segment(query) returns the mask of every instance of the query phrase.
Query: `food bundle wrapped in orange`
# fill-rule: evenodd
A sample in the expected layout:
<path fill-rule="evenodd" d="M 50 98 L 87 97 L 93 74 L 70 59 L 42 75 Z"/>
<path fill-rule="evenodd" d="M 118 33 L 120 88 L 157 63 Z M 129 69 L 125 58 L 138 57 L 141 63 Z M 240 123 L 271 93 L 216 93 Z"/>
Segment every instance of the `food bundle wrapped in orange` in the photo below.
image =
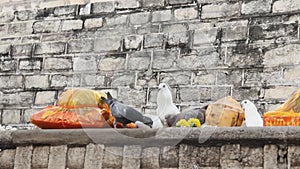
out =
<path fill-rule="evenodd" d="M 101 96 L 106 97 L 106 94 L 99 91 L 90 90 L 86 89 L 71 89 L 62 93 L 57 102 L 57 106 L 49 106 L 45 108 L 39 112 L 31 116 L 31 122 L 39 127 L 44 129 L 75 128 L 81 128 L 85 127 L 90 128 L 99 128 L 108 127 L 112 126 L 113 120 L 114 120 L 108 107 L 101 99 Z"/>
<path fill-rule="evenodd" d="M 228 96 L 221 99 L 220 99 L 213 103 L 209 105 L 206 111 L 206 115 L 205 122 L 208 125 L 216 126 L 221 127 L 228 127 L 241 126 L 244 120 L 245 115 L 240 103 L 235 100 L 230 96 Z"/>
<path fill-rule="evenodd" d="M 264 113 L 263 117 L 264 121 L 264 126 L 300 126 L 300 90 L 299 90 L 294 94 L 293 94 L 291 98 L 285 102 L 285 103 L 275 110 Z"/>

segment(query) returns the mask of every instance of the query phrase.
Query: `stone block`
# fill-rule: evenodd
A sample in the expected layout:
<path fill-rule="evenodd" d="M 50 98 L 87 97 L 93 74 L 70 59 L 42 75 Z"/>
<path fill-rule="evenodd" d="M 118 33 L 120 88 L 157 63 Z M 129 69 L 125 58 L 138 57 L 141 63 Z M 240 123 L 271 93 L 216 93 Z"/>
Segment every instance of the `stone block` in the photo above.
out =
<path fill-rule="evenodd" d="M 46 58 L 44 61 L 44 70 L 67 70 L 72 69 L 72 62 L 71 58 L 67 58 L 67 57 L 65 58 Z"/>
<path fill-rule="evenodd" d="M 143 41 L 143 35 L 128 35 L 130 36 L 125 36 L 124 41 L 125 49 L 127 50 L 134 49 L 138 49 L 136 50 L 140 49 Z"/>
<path fill-rule="evenodd" d="M 140 169 L 141 154 L 142 150 L 141 146 L 129 145 L 125 145 L 124 148 L 122 165 L 122 169 Z"/>
<path fill-rule="evenodd" d="M 81 78 L 81 85 L 84 86 L 98 87 L 102 87 L 105 86 L 105 77 L 104 75 L 94 74 L 83 74 Z"/>
<path fill-rule="evenodd" d="M 70 40 L 68 43 L 68 53 L 87 53 L 92 51 L 93 50 L 94 42 L 92 39 L 77 39 L 75 40 Z"/>
<path fill-rule="evenodd" d="M 83 25 L 83 21 L 79 19 L 77 20 L 63 20 L 62 23 L 62 28 L 61 26 L 62 31 L 78 30 L 82 29 Z"/>
<path fill-rule="evenodd" d="M 142 3 L 142 7 L 145 7 L 149 8 L 154 7 L 163 7 L 164 5 L 164 0 L 142 0 L 141 3 Z"/>
<path fill-rule="evenodd" d="M 54 10 L 53 14 L 56 16 L 61 16 L 65 15 L 74 16 L 76 12 L 76 7 L 75 5 L 71 6 L 73 5 L 69 5 L 67 6 L 63 6 L 54 8 Z"/>
<path fill-rule="evenodd" d="M 26 21 L 28 22 L 12 23 L 8 25 L 8 29 L 7 34 L 10 35 L 25 35 L 32 34 L 33 30 L 33 21 Z"/>
<path fill-rule="evenodd" d="M 189 7 L 187 8 L 183 8 L 175 9 L 174 11 L 174 15 L 177 20 L 188 20 L 197 19 L 198 17 L 198 8 L 196 7 Z"/>
<path fill-rule="evenodd" d="M 50 151 L 50 147 L 48 146 L 35 146 L 33 150 L 32 160 L 32 164 L 31 165 L 32 169 L 39 169 L 48 168 L 48 164 Z"/>
<path fill-rule="evenodd" d="M 242 164 L 240 162 L 241 156 L 240 149 L 240 145 L 238 144 L 231 144 L 229 145 L 225 145 L 221 146 L 220 162 L 220 166 L 223 168 L 234 168 L 239 169 L 237 168 L 242 168 Z"/>
<path fill-rule="evenodd" d="M 171 21 L 173 17 L 172 12 L 171 10 L 157 10 L 159 11 L 154 11 L 152 12 L 152 16 L 151 21 L 154 22 L 160 22 Z"/>
<path fill-rule="evenodd" d="M 174 32 L 168 33 L 167 41 L 167 45 L 172 46 L 177 46 L 175 45 L 181 46 L 185 46 L 183 47 L 189 49 L 190 47 L 189 48 L 190 32 L 188 31 L 184 31 L 186 32 Z"/>
<path fill-rule="evenodd" d="M 30 146 L 25 146 L 21 147 L 21 146 L 16 148 L 16 152 L 14 164 L 14 169 L 31 169 L 31 160 L 33 147 L 32 145 Z"/>
<path fill-rule="evenodd" d="M 161 81 L 166 83 L 170 85 L 187 85 L 191 83 L 191 72 L 187 71 L 174 71 L 176 72 L 171 72 L 165 73 L 160 75 L 160 79 Z"/>
<path fill-rule="evenodd" d="M 180 88 L 180 98 L 182 102 L 196 102 L 203 101 L 211 99 L 211 92 L 212 94 L 211 88 L 207 87 L 200 87 L 202 88 L 194 87 L 187 87 L 183 88 Z"/>
<path fill-rule="evenodd" d="M 22 59 L 24 60 L 20 60 L 19 65 L 19 69 L 22 70 L 34 71 L 35 70 L 41 70 L 42 62 L 42 60 L 38 59 Z"/>
<path fill-rule="evenodd" d="M 242 80 L 242 72 L 239 70 L 221 70 L 217 72 L 217 84 L 230 85 L 237 86 L 241 86 Z"/>
<path fill-rule="evenodd" d="M 258 67 L 262 62 L 262 54 L 261 49 L 257 48 L 248 48 L 247 46 L 241 45 L 241 47 L 239 47 L 227 48 L 227 54 L 225 64 L 231 67 L 248 67 L 251 65 L 255 67 Z"/>
<path fill-rule="evenodd" d="M 232 97 L 238 100 L 247 100 L 245 99 L 252 100 L 258 100 L 260 96 L 260 93 L 264 90 L 257 86 L 253 86 L 251 87 L 245 86 L 247 87 L 234 87 L 232 91 Z"/>
<path fill-rule="evenodd" d="M 32 44 L 19 44 L 17 45 L 13 45 L 12 48 L 12 55 L 13 57 L 18 56 L 31 56 L 32 54 Z"/>
<path fill-rule="evenodd" d="M 129 55 L 127 63 L 127 69 L 132 70 L 148 70 L 150 68 L 151 60 L 151 52 L 136 52 Z"/>
<path fill-rule="evenodd" d="M 138 12 L 140 13 L 135 13 L 130 15 L 129 17 L 130 21 L 131 24 L 136 25 L 140 25 L 148 23 L 150 18 L 150 12 Z"/>
<path fill-rule="evenodd" d="M 211 44 L 215 42 L 217 40 L 217 36 L 218 32 L 217 28 L 201 28 L 203 29 L 198 29 L 194 31 L 194 35 L 193 44 L 195 46 L 200 46 L 204 44 Z"/>
<path fill-rule="evenodd" d="M 26 124 L 30 123 L 30 120 L 31 116 L 41 110 L 42 109 L 25 109 L 24 112 L 23 116 L 23 120 L 22 123 L 26 123 Z M 47 159 L 48 161 L 48 158 Z"/>
<path fill-rule="evenodd" d="M 252 14 L 267 13 L 271 12 L 271 10 L 272 0 L 254 0 L 256 1 L 252 1 L 246 2 L 248 1 L 243 2 L 241 8 L 241 13 L 244 14 Z"/>
<path fill-rule="evenodd" d="M 89 29 L 95 28 L 99 28 L 103 26 L 103 19 L 101 18 L 89 18 L 91 19 L 86 19 L 84 23 L 84 28 Z"/>
<path fill-rule="evenodd" d="M 59 20 L 46 20 L 42 21 L 36 21 L 33 25 L 33 33 L 45 33 L 54 32 L 58 32 L 60 27 L 61 21 Z"/>
<path fill-rule="evenodd" d="M 164 42 L 165 36 L 164 34 L 158 33 L 151 33 L 153 34 L 148 34 L 144 35 L 144 48 L 160 47 L 162 47 Z"/>
<path fill-rule="evenodd" d="M 241 153 L 243 166 L 252 167 L 263 167 L 263 148 L 261 147 L 254 147 L 242 146 L 241 149 Z"/>
<path fill-rule="evenodd" d="M 62 42 L 46 42 L 44 43 L 40 43 L 36 45 L 35 53 L 36 55 L 45 54 L 60 54 L 64 53 L 66 44 Z"/>
<path fill-rule="evenodd" d="M 27 107 L 33 103 L 33 92 L 17 92 L 19 93 L 3 94 L 2 96 L 0 92 L 0 104 L 10 106 L 20 106 Z"/>
<path fill-rule="evenodd" d="M 289 146 L 288 147 L 288 154 L 287 156 L 288 160 L 288 164 L 290 164 L 290 166 L 288 166 L 292 168 L 295 167 L 299 167 L 300 165 L 300 160 L 299 162 L 300 156 L 300 152 L 297 150 L 299 150 L 299 146 L 295 145 L 291 145 Z"/>
<path fill-rule="evenodd" d="M 222 41 L 228 41 L 241 40 L 245 40 L 247 39 L 248 25 L 248 20 L 242 20 L 240 21 L 224 22 L 217 24 L 217 28 L 218 27 L 222 29 Z"/>
<path fill-rule="evenodd" d="M 127 87 L 123 88 L 119 88 L 118 93 L 118 98 L 119 100 L 123 100 L 125 103 L 133 106 L 140 107 L 142 105 L 146 104 L 146 94 L 147 94 L 146 90 L 140 89 L 141 90 L 136 89 L 132 89 Z"/>
<path fill-rule="evenodd" d="M 58 146 L 51 146 L 50 148 L 49 161 L 48 165 L 48 169 L 65 169 L 66 167 L 66 159 L 67 149 L 67 145 L 60 145 Z"/>
<path fill-rule="evenodd" d="M 121 37 L 109 37 L 107 38 L 95 39 L 94 44 L 94 51 L 96 52 L 113 51 L 119 51 L 121 48 Z"/>
<path fill-rule="evenodd" d="M 162 25 L 161 28 L 162 31 L 160 32 L 167 33 L 180 32 L 184 32 L 188 30 L 188 28 L 186 24 L 180 23 L 178 24 L 170 24 Z"/>
<path fill-rule="evenodd" d="M 159 25 L 158 25 L 150 24 L 152 25 L 147 25 L 141 26 L 136 28 L 136 32 L 134 33 L 140 34 L 144 34 L 155 33 L 159 33 Z"/>
<path fill-rule="evenodd" d="M 123 152 L 123 147 L 116 147 L 109 146 L 105 147 L 103 163 L 102 162 L 102 167 L 105 168 L 122 168 Z"/>
<path fill-rule="evenodd" d="M 0 35 L 2 36 L 7 35 L 7 31 L 8 25 L 6 24 L 0 24 Z"/>
<path fill-rule="evenodd" d="M 11 45 L 7 45 L 9 44 L 5 45 L 0 45 L 0 55 L 9 55 L 11 49 Z"/>
<path fill-rule="evenodd" d="M 0 88 L 3 89 L 18 89 L 22 88 L 22 85 L 23 77 L 19 75 L 13 76 L 9 76 L 9 75 L 7 76 L 0 76 Z"/>
<path fill-rule="evenodd" d="M 119 73 L 121 74 L 117 74 L 112 77 L 111 78 L 111 86 L 114 87 L 129 86 L 131 86 L 135 84 L 135 74 L 129 73 Z"/>
<path fill-rule="evenodd" d="M 90 15 L 92 10 L 91 8 L 92 4 L 90 3 L 86 3 L 86 4 L 79 7 L 79 15 Z"/>
<path fill-rule="evenodd" d="M 184 4 L 191 3 L 194 1 L 192 0 L 167 0 L 168 2 L 168 4 L 173 5 Z"/>
<path fill-rule="evenodd" d="M 149 148 L 144 148 L 142 152 L 142 157 L 141 166 L 142 168 L 155 169 L 160 168 L 159 163 L 160 150 L 159 147 L 147 147 Z"/>
<path fill-rule="evenodd" d="M 161 70 L 162 69 L 172 69 L 175 64 L 175 63 L 178 53 L 177 51 L 171 51 L 165 50 L 167 51 L 161 50 L 159 51 L 154 51 L 153 56 L 153 61 L 152 68 L 155 69 Z"/>
<path fill-rule="evenodd" d="M 74 169 L 83 169 L 84 165 L 85 155 L 85 147 L 71 147 L 68 149 L 67 156 L 67 165 L 66 167 Z"/>
<path fill-rule="evenodd" d="M 84 71 L 95 71 L 97 70 L 97 66 L 96 57 L 92 56 L 78 56 L 73 59 L 73 71 L 77 72 Z"/>
<path fill-rule="evenodd" d="M 14 11 L 10 10 L 11 11 L 1 11 L 0 14 L 0 21 L 1 23 L 5 23 L 12 22 L 14 19 L 15 18 Z"/>
<path fill-rule="evenodd" d="M 116 0 L 115 3 L 115 7 L 118 9 L 132 9 L 141 7 L 141 5 L 139 1 L 137 0 Z"/>
<path fill-rule="evenodd" d="M 213 100 L 217 100 L 219 99 L 227 96 L 232 95 L 232 90 L 231 86 L 213 86 L 211 89 L 212 93 L 211 91 L 211 98 L 209 98 Z M 213 92 L 216 91 L 218 92 Z"/>
<path fill-rule="evenodd" d="M 272 11 L 275 13 L 286 12 L 296 11 L 300 9 L 300 2 L 297 0 L 279 0 L 274 2 Z"/>
<path fill-rule="evenodd" d="M 84 169 L 95 169 L 102 168 L 104 152 L 104 145 L 100 144 L 93 144 L 91 143 L 86 146 L 86 150 L 84 164 Z"/>
<path fill-rule="evenodd" d="M 286 96 L 291 96 L 293 93 L 297 91 L 297 87 L 285 86 L 276 86 L 275 88 L 265 89 L 265 93 L 264 98 L 267 99 L 279 99 L 284 100 L 288 97 Z"/>
<path fill-rule="evenodd" d="M 39 91 L 41 92 L 37 92 L 35 99 L 35 104 L 39 104 L 44 105 L 49 104 L 47 105 L 54 104 L 55 100 L 56 92 L 54 91 Z"/>
<path fill-rule="evenodd" d="M 116 71 L 121 70 L 125 70 L 126 55 L 108 55 L 101 58 L 98 64 L 98 69 L 102 71 L 112 71 L 112 70 Z"/>
<path fill-rule="evenodd" d="M 1 63 L 3 64 L 0 64 L 0 70 L 3 72 L 15 72 L 17 68 L 17 61 L 15 60 L 6 60 Z"/>
<path fill-rule="evenodd" d="M 19 110 L 3 110 L 2 115 L 2 124 L 6 125 L 9 124 L 19 124 L 20 122 L 21 115 L 21 111 Z"/>
<path fill-rule="evenodd" d="M 92 4 L 92 12 L 93 14 L 106 13 L 114 12 L 115 8 L 114 2 L 112 1 L 106 1 L 101 2 L 97 2 Z"/>
<path fill-rule="evenodd" d="M 14 166 L 15 154 L 16 150 L 14 149 L 5 149 L 7 150 L 2 150 L 0 153 L 0 168 L 3 169 L 10 169 L 14 168 L 13 164 Z"/>
<path fill-rule="evenodd" d="M 30 76 L 25 76 L 25 87 L 26 89 L 35 88 L 40 88 L 44 89 L 49 87 L 48 76 L 49 75 L 28 75 Z"/>
<path fill-rule="evenodd" d="M 16 18 L 21 21 L 34 20 L 37 15 L 37 10 L 19 10 L 21 11 L 17 11 L 16 14 Z"/>
<path fill-rule="evenodd" d="M 231 4 L 227 3 L 215 4 L 210 4 L 202 6 L 201 17 L 203 19 L 217 18 L 228 17 L 237 16 L 239 15 L 240 7 L 239 2 Z"/>
<path fill-rule="evenodd" d="M 110 26 L 114 27 L 116 25 L 125 25 L 127 22 L 128 15 L 119 15 L 121 16 L 117 16 L 109 17 L 105 18 L 106 22 L 107 27 L 108 26 Z M 111 29 L 110 31 L 110 36 L 111 34 Z"/>
<path fill-rule="evenodd" d="M 179 167 L 179 149 L 178 147 L 168 146 L 164 146 L 166 147 L 162 147 L 162 152 L 160 158 L 160 167 L 170 168 L 172 167 L 176 168 Z"/>
<path fill-rule="evenodd" d="M 264 153 L 263 152 L 264 157 L 264 161 L 263 165 L 264 169 L 270 169 L 277 168 L 278 149 L 279 148 L 275 145 L 271 145 L 273 144 L 269 145 L 265 145 L 263 149 Z"/>
<path fill-rule="evenodd" d="M 205 71 L 200 71 L 198 72 L 194 75 L 192 80 L 192 84 L 197 85 L 215 85 L 216 83 L 216 76 L 217 76 L 215 72 Z"/>

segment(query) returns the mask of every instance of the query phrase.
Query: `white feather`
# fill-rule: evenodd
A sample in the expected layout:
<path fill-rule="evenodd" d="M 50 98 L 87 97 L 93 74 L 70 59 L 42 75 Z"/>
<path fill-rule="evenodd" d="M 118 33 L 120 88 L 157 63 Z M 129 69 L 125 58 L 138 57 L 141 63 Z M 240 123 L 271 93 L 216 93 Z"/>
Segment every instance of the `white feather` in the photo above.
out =
<path fill-rule="evenodd" d="M 171 91 L 169 89 L 168 85 L 164 83 L 160 83 L 158 88 L 157 103 L 157 114 L 161 120 L 165 121 L 165 115 L 170 114 L 178 114 L 180 113 L 178 109 L 173 102 L 172 97 Z"/>
<path fill-rule="evenodd" d="M 143 115 L 150 118 L 151 118 L 153 122 L 152 128 L 163 128 L 163 125 L 160 119 L 157 115 L 145 114 Z"/>
<path fill-rule="evenodd" d="M 147 125 L 142 122 L 138 121 L 136 121 L 135 124 L 136 128 L 150 129 L 149 128 L 151 127 Z"/>
<path fill-rule="evenodd" d="M 247 100 L 243 100 L 241 103 L 242 106 L 244 110 L 245 114 L 245 123 L 247 127 L 263 127 L 263 121 L 261 116 L 258 112 L 256 107 L 251 101 Z"/>

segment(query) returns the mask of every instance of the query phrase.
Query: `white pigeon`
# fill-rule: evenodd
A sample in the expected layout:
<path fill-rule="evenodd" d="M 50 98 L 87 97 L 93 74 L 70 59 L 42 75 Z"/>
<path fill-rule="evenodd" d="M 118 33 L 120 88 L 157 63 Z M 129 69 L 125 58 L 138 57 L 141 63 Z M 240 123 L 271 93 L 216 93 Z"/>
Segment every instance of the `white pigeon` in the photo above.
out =
<path fill-rule="evenodd" d="M 165 116 L 168 114 L 179 114 L 180 112 L 178 108 L 177 108 L 173 102 L 172 97 L 172 95 L 168 85 L 165 83 L 160 83 L 158 89 L 159 90 L 157 96 L 157 111 L 156 109 L 157 114 L 162 121 L 165 121 Z"/>
<path fill-rule="evenodd" d="M 251 101 L 247 100 L 243 100 L 241 103 L 242 108 L 244 109 L 245 117 L 245 123 L 247 127 L 263 127 L 263 121 L 261 116 L 256 107 Z"/>

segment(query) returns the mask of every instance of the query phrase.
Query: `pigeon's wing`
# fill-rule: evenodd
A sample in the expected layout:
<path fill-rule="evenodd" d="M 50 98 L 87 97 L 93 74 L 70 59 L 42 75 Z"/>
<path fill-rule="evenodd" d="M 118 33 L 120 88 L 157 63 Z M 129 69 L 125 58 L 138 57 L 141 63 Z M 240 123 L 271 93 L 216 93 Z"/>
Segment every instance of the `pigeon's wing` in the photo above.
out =
<path fill-rule="evenodd" d="M 143 121 L 143 117 L 141 113 L 134 109 L 133 108 L 121 103 L 115 103 L 115 107 L 117 107 L 119 113 L 118 116 L 126 119 L 133 122 L 138 121 Z"/>

